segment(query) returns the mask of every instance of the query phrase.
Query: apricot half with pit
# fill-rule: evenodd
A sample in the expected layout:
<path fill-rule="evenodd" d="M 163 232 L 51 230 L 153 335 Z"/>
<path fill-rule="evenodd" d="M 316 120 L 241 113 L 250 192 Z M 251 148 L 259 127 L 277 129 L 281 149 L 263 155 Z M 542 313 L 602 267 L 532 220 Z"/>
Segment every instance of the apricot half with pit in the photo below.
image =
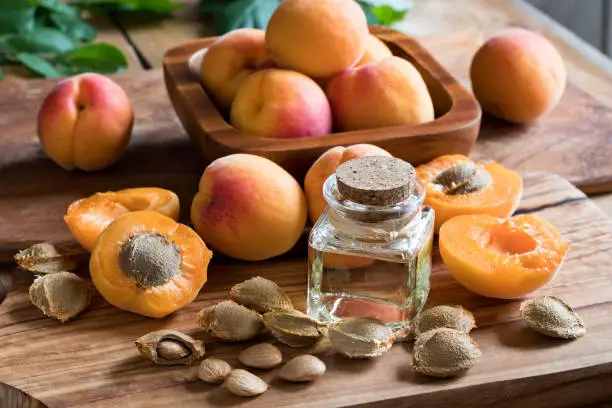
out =
<path fill-rule="evenodd" d="M 521 199 L 523 182 L 519 174 L 495 162 L 475 163 L 465 156 L 457 154 L 441 156 L 427 163 L 416 168 L 416 176 L 423 184 L 426 190 L 425 204 L 431 206 L 435 211 L 435 230 L 438 231 L 443 223 L 454 216 L 476 214 L 488 214 L 495 217 L 505 218 L 510 217 L 517 207 Z"/>
<path fill-rule="evenodd" d="M 91 255 L 90 270 L 93 283 L 102 296 L 110 303 L 118 308 L 151 317 L 163 317 L 191 303 L 195 298 L 207 279 L 207 268 L 212 255 L 197 233 L 190 228 L 162 214 L 152 211 L 137 211 L 121 216 L 111 223 L 101 234 Z"/>
<path fill-rule="evenodd" d="M 440 252 L 445 265 L 456 280 L 469 290 L 486 297 L 509 299 L 517 298 L 534 291 L 550 282 L 560 267 L 570 246 L 565 242 L 556 228 L 545 220 L 534 214 L 519 215 L 506 220 L 482 214 L 457 216 L 443 224 L 439 233 L 439 242 Z"/>
<path fill-rule="evenodd" d="M 113 192 L 97 193 L 89 197 L 78 200 L 70 204 L 64 219 L 74 237 L 88 252 L 92 251 L 97 239 L 103 230 L 116 218 L 129 212 L 150 210 L 159 212 L 175 220 L 179 218 L 179 200 L 177 195 L 171 191 L 159 188 L 144 187 L 146 188 L 131 188 Z"/>

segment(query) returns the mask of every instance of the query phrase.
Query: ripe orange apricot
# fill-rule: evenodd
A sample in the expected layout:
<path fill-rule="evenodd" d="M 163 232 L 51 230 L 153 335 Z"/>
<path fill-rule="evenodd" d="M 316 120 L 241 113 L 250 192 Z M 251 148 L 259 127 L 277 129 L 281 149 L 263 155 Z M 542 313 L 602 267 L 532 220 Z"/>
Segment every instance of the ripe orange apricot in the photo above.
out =
<path fill-rule="evenodd" d="M 118 308 L 150 317 L 161 318 L 191 303 L 195 298 L 207 279 L 207 269 L 212 253 L 194 230 L 158 212 L 152 211 L 136 211 L 121 216 L 112 222 L 101 234 L 93 250 L 90 261 L 90 271 L 93 283 L 102 296 L 110 303 Z"/>
<path fill-rule="evenodd" d="M 89 197 L 78 200 L 70 204 L 64 219 L 74 237 L 88 252 L 92 251 L 96 241 L 103 230 L 116 218 L 130 212 L 148 210 L 156 211 L 178 221 L 179 213 L 179 200 L 176 194 L 171 191 L 159 188 L 146 187 L 144 188 L 133 188 L 112 192 L 97 193 Z"/>
<path fill-rule="evenodd" d="M 549 222 L 533 214 L 518 215 L 507 220 L 484 214 L 479 215 L 465 215 L 454 217 L 442 225 L 439 234 L 440 251 L 445 265 L 456 280 L 469 290 L 486 297 L 509 299 L 521 297 L 545 285 L 553 279 L 571 245 L 565 243 L 560 233 Z"/>
<path fill-rule="evenodd" d="M 496 162 L 490 161 L 480 164 L 475 163 L 465 156 L 457 154 L 441 156 L 427 163 L 416 168 L 416 176 L 423 184 L 426 190 L 425 204 L 431 206 L 435 211 L 435 231 L 439 230 L 441 225 L 450 218 L 458 215 L 477 214 L 488 214 L 496 217 L 505 218 L 510 217 L 517 207 L 520 201 L 522 193 L 522 179 L 519 174 L 502 166 Z"/>

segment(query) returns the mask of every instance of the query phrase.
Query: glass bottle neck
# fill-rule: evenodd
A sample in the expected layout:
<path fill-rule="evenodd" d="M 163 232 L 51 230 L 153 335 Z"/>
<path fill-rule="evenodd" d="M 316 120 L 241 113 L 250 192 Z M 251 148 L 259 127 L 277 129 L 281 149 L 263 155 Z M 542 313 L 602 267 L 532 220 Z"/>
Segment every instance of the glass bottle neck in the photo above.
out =
<path fill-rule="evenodd" d="M 417 180 L 415 184 L 415 192 L 405 200 L 392 206 L 370 206 L 357 203 L 344 199 L 338 190 L 336 178 L 334 174 L 326 180 L 323 189 L 324 196 L 327 202 L 327 213 L 329 224 L 340 234 L 352 238 L 370 241 L 392 241 L 406 234 L 406 230 L 411 228 L 412 224 L 420 220 L 421 207 L 425 194 L 425 189 Z"/>

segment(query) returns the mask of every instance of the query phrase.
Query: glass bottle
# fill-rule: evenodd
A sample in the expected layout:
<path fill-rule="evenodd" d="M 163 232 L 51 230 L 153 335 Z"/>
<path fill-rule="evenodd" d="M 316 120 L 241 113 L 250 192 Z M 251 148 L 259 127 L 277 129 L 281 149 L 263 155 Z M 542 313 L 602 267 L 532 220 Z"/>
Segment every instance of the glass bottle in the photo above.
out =
<path fill-rule="evenodd" d="M 324 183 L 323 192 L 328 206 L 311 231 L 309 239 L 308 313 L 311 317 L 327 322 L 351 316 L 366 316 L 378 318 L 394 329 L 399 337 L 408 333 L 410 321 L 418 315 L 428 297 L 433 236 L 434 210 L 422 204 L 425 196 L 425 188 L 416 180 L 414 169 L 410 164 L 399 159 L 380 157 L 362 157 L 342 164 Z"/>

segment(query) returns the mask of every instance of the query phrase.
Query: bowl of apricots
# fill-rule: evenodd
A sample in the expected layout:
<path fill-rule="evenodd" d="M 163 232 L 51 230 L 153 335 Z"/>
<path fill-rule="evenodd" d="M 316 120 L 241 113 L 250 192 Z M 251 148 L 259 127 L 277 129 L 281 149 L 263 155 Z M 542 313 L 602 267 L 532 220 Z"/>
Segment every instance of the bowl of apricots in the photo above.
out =
<path fill-rule="evenodd" d="M 333 146 L 367 143 L 376 145 L 413 164 L 420 164 L 442 155 L 458 153 L 468 155 L 476 140 L 482 112 L 474 96 L 439 64 L 432 55 L 413 38 L 385 27 L 367 25 L 363 11 L 354 0 L 284 0 L 275 10 L 265 30 L 238 29 L 217 37 L 198 39 L 168 50 L 163 61 L 165 84 L 172 104 L 186 131 L 210 161 L 231 153 L 245 153 L 263 156 L 279 164 L 293 175 L 302 178 L 317 157 Z"/>

